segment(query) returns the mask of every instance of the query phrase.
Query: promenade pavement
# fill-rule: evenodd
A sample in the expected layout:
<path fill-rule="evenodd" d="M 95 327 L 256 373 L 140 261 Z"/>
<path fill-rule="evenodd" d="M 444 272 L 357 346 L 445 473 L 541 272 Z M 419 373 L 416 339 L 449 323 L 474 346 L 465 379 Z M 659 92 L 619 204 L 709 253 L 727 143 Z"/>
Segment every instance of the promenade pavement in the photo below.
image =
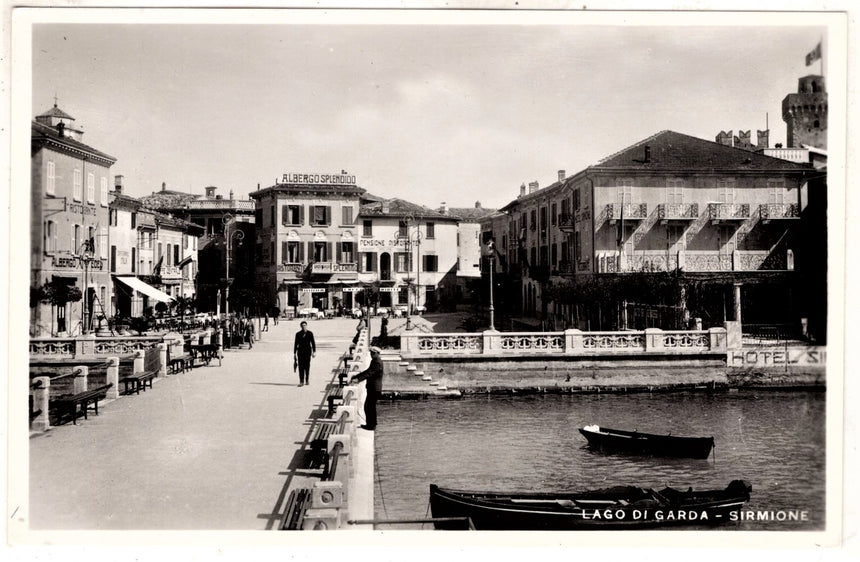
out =
<path fill-rule="evenodd" d="M 319 478 L 321 470 L 308 468 L 309 444 L 314 417 L 323 416 L 325 386 L 336 378 L 337 363 L 353 337 L 356 320 L 330 319 L 308 322 L 317 342 L 317 357 L 312 361 L 309 386 L 298 387 L 298 374 L 293 372 L 292 344 L 300 322 L 293 320 L 271 325 L 251 349 L 226 350 L 221 367 L 216 363 L 158 379 L 152 388 L 139 395 L 123 396 L 100 407 L 99 414 L 75 425 L 64 425 L 30 437 L 30 479 L 29 510 L 30 530 L 250 530 L 277 529 L 289 490 L 310 485 Z M 372 432 L 359 431 L 361 439 L 373 450 Z M 374 322 L 374 335 L 380 326 Z"/>

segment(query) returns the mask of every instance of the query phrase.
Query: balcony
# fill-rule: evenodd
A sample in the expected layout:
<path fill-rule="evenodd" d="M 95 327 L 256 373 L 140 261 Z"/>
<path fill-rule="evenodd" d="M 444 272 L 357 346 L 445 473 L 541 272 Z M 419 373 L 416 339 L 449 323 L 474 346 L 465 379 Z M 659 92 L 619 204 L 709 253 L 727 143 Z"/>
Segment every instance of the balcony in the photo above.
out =
<path fill-rule="evenodd" d="M 290 272 L 298 274 L 302 273 L 304 269 L 304 265 L 301 263 L 283 263 L 278 265 L 276 270 L 280 273 L 286 273 Z"/>
<path fill-rule="evenodd" d="M 609 224 L 614 224 L 619 220 L 641 220 L 647 218 L 647 204 L 643 203 L 639 204 L 634 204 L 630 203 L 626 204 L 611 203 L 606 205 L 606 218 Z"/>
<path fill-rule="evenodd" d="M 334 266 L 334 272 L 341 273 L 357 273 L 357 263 L 335 263 Z"/>
<path fill-rule="evenodd" d="M 315 262 L 311 264 L 310 273 L 313 274 L 330 274 L 334 273 L 335 269 L 334 268 L 335 264 L 332 262 Z"/>
<path fill-rule="evenodd" d="M 562 232 L 571 233 L 575 231 L 575 215 L 572 213 L 564 213 L 559 215 L 558 227 Z"/>
<path fill-rule="evenodd" d="M 663 203 L 658 205 L 658 218 L 661 224 L 665 225 L 670 221 L 691 221 L 696 219 L 699 215 L 698 203 L 684 204 L 675 204 Z"/>
<path fill-rule="evenodd" d="M 794 261 L 791 250 L 784 252 L 771 252 L 766 250 L 754 251 L 736 251 L 729 253 L 714 251 L 651 251 L 635 252 L 631 255 L 615 251 L 595 252 L 598 273 L 657 272 L 673 271 L 678 269 L 688 272 L 730 272 L 753 271 L 781 271 L 792 270 Z"/>
<path fill-rule="evenodd" d="M 712 224 L 717 224 L 721 221 L 744 221 L 750 217 L 750 205 L 748 204 L 709 203 L 708 206 L 709 219 Z"/>
<path fill-rule="evenodd" d="M 794 219 L 799 219 L 799 208 L 797 204 L 761 204 L 759 207 L 760 220 L 765 224 L 769 223 L 771 220 Z"/>

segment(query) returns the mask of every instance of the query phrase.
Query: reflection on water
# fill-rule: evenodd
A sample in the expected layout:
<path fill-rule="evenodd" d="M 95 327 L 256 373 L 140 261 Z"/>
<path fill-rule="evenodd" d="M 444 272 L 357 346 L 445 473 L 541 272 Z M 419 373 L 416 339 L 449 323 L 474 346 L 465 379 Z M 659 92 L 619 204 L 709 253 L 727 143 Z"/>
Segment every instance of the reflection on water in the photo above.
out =
<path fill-rule="evenodd" d="M 731 393 L 681 393 L 671 394 L 490 396 L 451 400 L 404 401 L 380 403 L 380 424 L 376 433 L 377 484 L 375 489 L 376 517 L 392 519 L 429 516 L 429 484 L 434 483 L 448 487 L 502 491 L 574 491 L 619 484 L 711 488 L 724 488 L 732 479 L 745 479 L 754 486 L 748 509 L 775 512 L 782 510 L 807 510 L 809 521 L 744 521 L 729 527 L 747 530 L 824 529 L 825 499 L 825 393 L 744 391 Z M 714 436 L 715 454 L 707 460 L 656 458 L 591 452 L 577 429 L 590 424 L 647 432 L 691 436 Z"/>

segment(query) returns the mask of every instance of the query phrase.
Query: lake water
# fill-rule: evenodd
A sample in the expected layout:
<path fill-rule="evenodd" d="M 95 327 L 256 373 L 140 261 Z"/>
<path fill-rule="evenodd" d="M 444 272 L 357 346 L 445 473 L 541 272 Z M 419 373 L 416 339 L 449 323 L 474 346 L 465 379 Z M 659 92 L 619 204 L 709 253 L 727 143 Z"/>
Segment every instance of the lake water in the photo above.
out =
<path fill-rule="evenodd" d="M 748 509 L 769 511 L 806 510 L 809 521 L 740 521 L 721 527 L 745 530 L 822 530 L 825 525 L 825 394 L 813 392 L 745 391 L 725 393 L 486 396 L 451 400 L 394 401 L 379 404 L 380 423 L 376 432 L 375 516 L 381 519 L 429 518 L 429 485 L 492 491 L 574 491 L 618 485 L 637 485 L 660 488 L 666 485 L 682 488 L 723 489 L 733 479 L 746 479 L 753 487 Z M 588 424 L 647 432 L 692 436 L 714 436 L 716 453 L 707 460 L 654 458 L 592 452 L 577 429 Z M 413 524 L 399 528 L 419 529 Z"/>

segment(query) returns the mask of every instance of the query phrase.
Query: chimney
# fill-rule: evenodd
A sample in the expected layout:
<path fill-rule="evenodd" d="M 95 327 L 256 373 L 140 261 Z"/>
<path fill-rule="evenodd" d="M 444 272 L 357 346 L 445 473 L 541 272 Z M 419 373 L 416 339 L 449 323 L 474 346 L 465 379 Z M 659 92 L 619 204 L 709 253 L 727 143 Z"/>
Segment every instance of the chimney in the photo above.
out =
<path fill-rule="evenodd" d="M 526 195 L 526 187 L 524 182 L 520 187 L 520 193 L 519 197 L 522 197 Z"/>
<path fill-rule="evenodd" d="M 475 204 L 475 208 L 477 209 L 481 209 L 481 205 L 480 201 L 476 201 Z"/>
<path fill-rule="evenodd" d="M 209 186 L 205 188 L 205 191 L 206 197 L 211 198 L 215 196 L 215 192 L 216 188 L 215 186 Z"/>
<path fill-rule="evenodd" d="M 561 169 L 562 170 L 558 170 L 558 180 L 560 183 L 564 181 L 566 174 L 565 175 L 565 170 Z"/>
<path fill-rule="evenodd" d="M 166 182 L 162 182 L 162 191 L 165 191 L 166 189 Z"/>
<path fill-rule="evenodd" d="M 535 181 L 529 183 L 529 192 L 530 194 L 535 192 L 535 191 L 539 190 L 539 182 Z"/>
<path fill-rule="evenodd" d="M 446 202 L 442 202 L 440 208 L 440 212 L 443 214 L 448 214 L 448 207 Z"/>
<path fill-rule="evenodd" d="M 383 214 L 388 214 L 390 211 L 390 205 L 388 200 L 383 200 L 381 205 L 381 209 Z"/>
<path fill-rule="evenodd" d="M 644 150 L 645 154 L 644 155 L 644 162 L 646 163 L 650 163 L 651 161 L 651 150 L 649 145 L 645 145 Z"/>
<path fill-rule="evenodd" d="M 234 199 L 234 193 L 232 189 L 231 189 L 229 193 L 229 198 L 232 202 Z"/>
<path fill-rule="evenodd" d="M 115 192 L 118 194 L 122 194 L 122 190 L 123 176 L 121 175 L 116 175 L 114 179 L 115 179 Z"/>

